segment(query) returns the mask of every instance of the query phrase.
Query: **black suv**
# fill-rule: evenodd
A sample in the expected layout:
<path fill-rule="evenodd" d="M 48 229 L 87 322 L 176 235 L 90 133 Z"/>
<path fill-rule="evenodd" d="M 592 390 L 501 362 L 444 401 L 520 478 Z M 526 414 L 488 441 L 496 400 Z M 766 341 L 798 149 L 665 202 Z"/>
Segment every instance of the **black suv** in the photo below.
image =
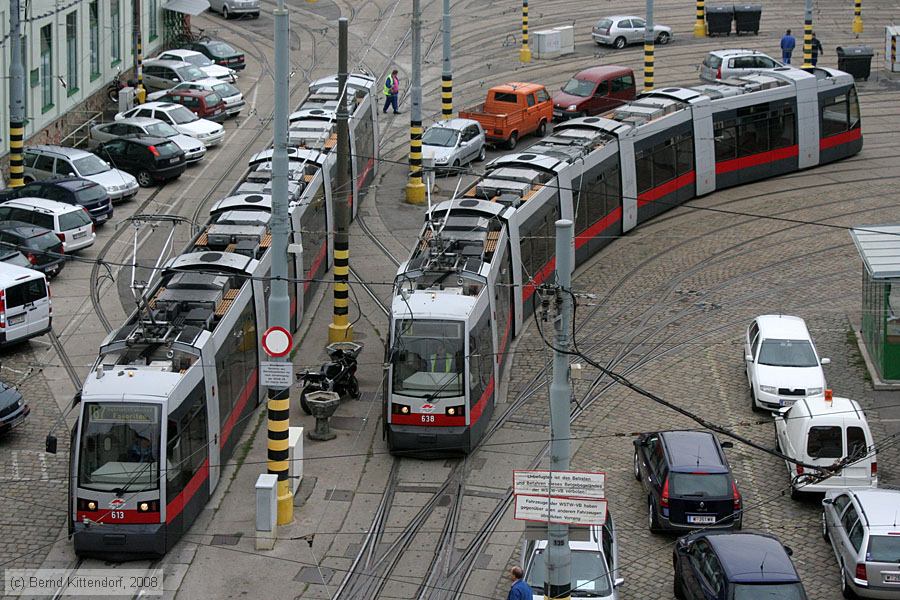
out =
<path fill-rule="evenodd" d="M 133 135 L 117 138 L 101 144 L 96 152 L 99 156 L 111 162 L 113 166 L 134 175 L 141 187 L 148 187 L 156 181 L 165 181 L 179 177 L 184 172 L 186 165 L 185 154 L 175 143 L 166 138 L 143 135 Z"/>
<path fill-rule="evenodd" d="M 57 201 L 73 205 L 83 206 L 88 211 L 93 222 L 98 225 L 102 224 L 113 217 L 113 206 L 104 187 L 92 181 L 78 177 L 68 177 L 52 180 L 34 181 L 22 187 L 5 190 L 0 193 L 0 202 L 15 199 L 29 197 L 40 198 Z"/>
<path fill-rule="evenodd" d="M 43 272 L 49 277 L 57 275 L 65 265 L 65 257 L 62 243 L 53 232 L 41 227 L 17 221 L 0 222 L 0 246 L 3 250 L 12 249 L 17 249 L 24 254 L 34 269 Z"/>
<path fill-rule="evenodd" d="M 213 40 L 194 42 L 186 45 L 184 48 L 202 53 L 217 64 L 223 66 L 236 70 L 243 70 L 246 66 L 244 53 L 237 50 L 227 43 L 220 40 L 213 39 Z"/>
<path fill-rule="evenodd" d="M 666 431 L 641 434 L 634 442 L 634 477 L 643 484 L 646 493 L 649 527 L 651 531 L 720 528 L 740 529 L 742 524 L 742 499 L 722 448 L 732 448 L 731 442 L 720 443 L 712 433 L 704 431 Z"/>

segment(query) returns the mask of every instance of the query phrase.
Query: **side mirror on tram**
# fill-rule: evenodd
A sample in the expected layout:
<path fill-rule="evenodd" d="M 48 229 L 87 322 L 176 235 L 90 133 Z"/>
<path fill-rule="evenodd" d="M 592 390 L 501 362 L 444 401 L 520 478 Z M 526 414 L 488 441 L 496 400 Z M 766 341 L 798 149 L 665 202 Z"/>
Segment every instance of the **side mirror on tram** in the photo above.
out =
<path fill-rule="evenodd" d="M 76 406 L 81 403 L 82 398 L 82 394 L 80 390 L 74 394 L 72 401 L 72 409 Z"/>
<path fill-rule="evenodd" d="M 48 434 L 45 441 L 45 452 L 49 454 L 57 454 L 57 438 L 51 434 Z"/>

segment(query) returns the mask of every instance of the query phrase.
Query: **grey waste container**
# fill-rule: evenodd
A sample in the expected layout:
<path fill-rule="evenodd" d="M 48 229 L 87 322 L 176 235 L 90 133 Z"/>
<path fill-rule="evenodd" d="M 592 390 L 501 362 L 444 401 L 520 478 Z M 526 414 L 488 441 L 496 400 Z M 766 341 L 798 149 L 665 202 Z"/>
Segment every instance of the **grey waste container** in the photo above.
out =
<path fill-rule="evenodd" d="M 734 9 L 733 5 L 722 5 L 718 6 L 706 6 L 707 31 L 708 35 L 730 35 L 731 31 Z"/>
<path fill-rule="evenodd" d="M 867 80 L 870 74 L 871 68 L 871 63 L 874 53 L 872 48 L 864 45 L 837 47 L 836 52 L 838 59 L 838 69 L 851 75 L 856 79 L 860 79 Z"/>
<path fill-rule="evenodd" d="M 757 4 L 734 4 L 734 11 L 735 31 L 737 34 L 746 33 L 750 33 L 757 35 L 759 31 L 759 27 L 762 9 L 762 6 Z"/>

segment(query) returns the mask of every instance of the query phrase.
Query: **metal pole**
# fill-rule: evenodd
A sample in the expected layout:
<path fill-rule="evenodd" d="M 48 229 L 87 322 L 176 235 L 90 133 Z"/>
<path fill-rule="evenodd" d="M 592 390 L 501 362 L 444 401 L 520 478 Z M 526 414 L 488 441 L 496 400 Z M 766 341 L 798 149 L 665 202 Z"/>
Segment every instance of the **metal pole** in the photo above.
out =
<path fill-rule="evenodd" d="M 702 38 L 706 36 L 705 13 L 705 4 L 704 0 L 696 0 L 696 17 L 694 29 L 694 38 Z"/>
<path fill-rule="evenodd" d="M 442 118 L 446 120 L 451 119 L 453 114 L 452 99 L 452 76 L 451 53 L 451 27 L 450 0 L 443 0 L 443 53 L 442 76 L 442 88 L 441 92 L 442 100 Z"/>
<path fill-rule="evenodd" d="M 646 24 L 644 46 L 644 91 L 652 91 L 654 86 L 654 59 L 655 37 L 653 18 L 653 0 L 646 0 Z"/>
<path fill-rule="evenodd" d="M 288 195 L 288 158 L 287 143 L 288 139 L 289 65 L 289 14 L 283 0 L 278 0 L 278 5 L 273 11 L 275 27 L 275 65 L 274 142 L 272 160 L 272 210 L 270 224 L 271 236 L 271 291 L 268 302 L 269 326 L 279 326 L 290 331 L 287 249 L 289 230 Z M 289 479 L 289 413 L 290 405 L 289 388 L 278 389 L 268 388 L 268 473 L 278 475 L 277 500 L 277 524 L 282 525 L 293 522 L 293 496 Z M 271 359 L 279 362 L 288 361 L 289 357 Z"/>
<path fill-rule="evenodd" d="M 425 203 L 425 186 L 423 182 L 422 163 L 422 144 L 421 140 L 423 131 L 421 113 L 421 23 L 420 0 L 413 0 L 412 29 L 412 63 L 411 96 L 410 139 L 409 166 L 409 180 L 406 187 L 406 201 L 411 204 L 421 205 Z"/>
<path fill-rule="evenodd" d="M 803 62 L 802 69 L 812 73 L 813 68 L 812 61 L 812 38 L 813 28 L 812 5 L 812 0 L 805 0 L 805 15 L 804 26 L 803 49 Z"/>
<path fill-rule="evenodd" d="M 861 14 L 861 10 L 862 0 L 854 0 L 854 18 L 852 24 L 852 32 L 858 36 L 858 35 L 862 33 L 864 29 Z"/>
<path fill-rule="evenodd" d="M 333 305 L 333 319 L 329 327 L 329 342 L 353 341 L 352 327 L 349 323 L 349 241 L 348 230 L 350 217 L 349 210 L 352 194 L 349 178 L 349 139 L 347 101 L 348 60 L 348 20 L 342 16 L 338 21 L 339 29 L 338 106 L 336 115 L 337 129 L 337 179 L 335 186 L 334 272 Z"/>
<path fill-rule="evenodd" d="M 523 0 L 522 13 L 522 46 L 520 50 L 520 61 L 523 63 L 529 63 L 531 59 L 531 53 L 528 41 L 528 17 L 529 7 L 528 0 Z"/>
<path fill-rule="evenodd" d="M 143 82 L 143 74 L 142 63 L 143 59 L 142 44 L 142 25 L 143 17 L 141 4 L 141 0 L 135 0 L 136 14 L 134 18 L 135 22 L 135 50 L 136 54 L 135 63 L 137 86 L 135 93 L 135 97 L 138 104 L 142 104 L 146 97 L 146 92 Z"/>
<path fill-rule="evenodd" d="M 556 271 L 560 309 L 555 322 L 556 335 L 552 379 L 550 391 L 551 446 L 550 451 L 550 472 L 568 471 L 570 458 L 570 404 L 571 392 L 569 374 L 568 356 L 559 350 L 568 351 L 570 343 L 569 334 L 571 327 L 572 299 L 571 286 L 573 243 L 573 224 L 571 220 L 562 219 L 556 221 Z M 552 523 L 548 525 L 547 578 L 544 589 L 545 598 L 569 599 L 571 591 L 571 556 L 568 525 Z"/>
<path fill-rule="evenodd" d="M 9 125 L 10 169 L 9 186 L 13 188 L 24 186 L 24 169 L 23 156 L 25 113 L 24 101 L 25 95 L 25 82 L 21 51 L 20 12 L 19 0 L 10 0 L 10 55 L 11 59 L 9 85 Z"/>

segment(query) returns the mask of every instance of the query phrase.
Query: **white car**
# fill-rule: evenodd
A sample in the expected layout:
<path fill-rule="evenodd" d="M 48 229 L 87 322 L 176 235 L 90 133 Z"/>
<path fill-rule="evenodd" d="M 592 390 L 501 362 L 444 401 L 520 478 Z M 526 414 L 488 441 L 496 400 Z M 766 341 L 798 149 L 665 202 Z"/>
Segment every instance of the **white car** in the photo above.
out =
<path fill-rule="evenodd" d="M 743 346 L 746 369 L 751 395 L 751 404 L 754 411 L 768 410 L 777 411 L 806 398 L 823 396 L 826 384 L 822 366 L 829 363 L 831 359 L 819 357 L 803 318 L 785 315 L 762 315 L 753 320 L 746 332 Z"/>
<path fill-rule="evenodd" d="M 433 160 L 435 171 L 451 174 L 458 173 L 463 166 L 473 161 L 483 161 L 485 157 L 485 134 L 480 124 L 476 120 L 456 118 L 436 123 L 429 127 L 422 137 L 423 155 Z"/>
<path fill-rule="evenodd" d="M 173 60 L 187 62 L 203 71 L 209 77 L 234 83 L 238 77 L 235 70 L 214 63 L 210 58 L 199 52 L 191 50 L 179 49 L 173 49 L 160 54 L 156 59 L 165 60 Z"/>
<path fill-rule="evenodd" d="M 700 66 L 699 75 L 701 80 L 715 84 L 724 79 L 746 75 L 759 72 L 764 72 L 785 66 L 764 53 L 748 49 L 728 49 L 712 51 L 706 56 Z"/>
<path fill-rule="evenodd" d="M 114 120 L 119 121 L 136 117 L 145 117 L 158 119 L 170 125 L 180 133 L 194 138 L 202 142 L 207 146 L 214 146 L 221 142 L 224 137 L 224 127 L 220 124 L 198 117 L 183 105 L 167 102 L 147 102 L 132 109 L 115 115 Z"/>
<path fill-rule="evenodd" d="M 184 82 L 177 85 L 169 90 L 163 90 L 151 93 L 147 95 L 147 101 L 155 101 L 170 92 L 181 90 L 195 90 L 212 91 L 219 95 L 225 103 L 226 107 L 226 113 L 231 116 L 238 115 L 245 105 L 245 101 L 241 92 L 233 84 L 211 77 L 191 82 Z"/>
<path fill-rule="evenodd" d="M 95 240 L 95 228 L 87 210 L 81 206 L 40 198 L 24 197 L 0 203 L 0 221 L 17 221 L 39 226 L 52 231 L 63 244 L 63 252 L 68 253 L 91 246 Z"/>
<path fill-rule="evenodd" d="M 138 134 L 169 138 L 185 153 L 186 163 L 191 164 L 199 161 L 206 155 L 206 147 L 204 143 L 190 136 L 180 133 L 172 126 L 158 119 L 143 117 L 136 117 L 122 120 L 111 123 L 99 124 L 92 127 L 89 134 L 92 143 L 98 145 L 103 142 L 110 141 L 119 137 Z"/>

